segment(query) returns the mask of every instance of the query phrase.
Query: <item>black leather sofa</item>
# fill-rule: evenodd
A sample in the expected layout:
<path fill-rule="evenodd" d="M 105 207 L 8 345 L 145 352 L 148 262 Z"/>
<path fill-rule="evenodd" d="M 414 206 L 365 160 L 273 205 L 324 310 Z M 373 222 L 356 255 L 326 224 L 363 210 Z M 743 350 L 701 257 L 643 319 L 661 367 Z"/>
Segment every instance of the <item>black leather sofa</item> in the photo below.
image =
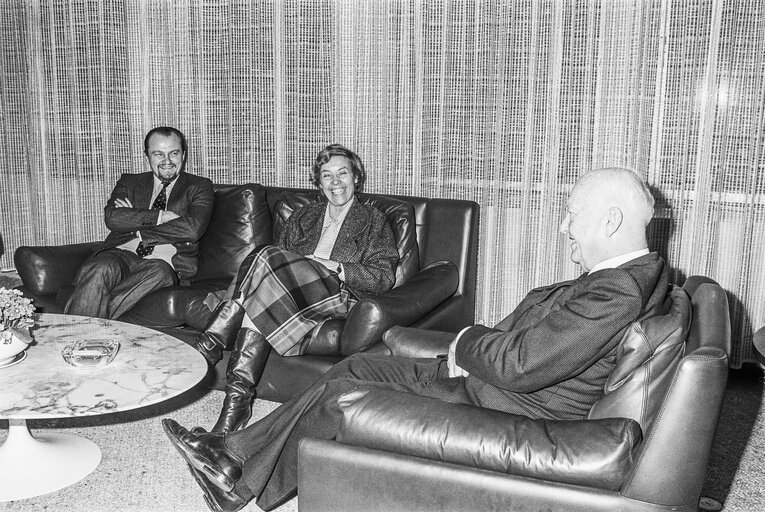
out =
<path fill-rule="evenodd" d="M 620 343 L 615 371 L 609 377 L 603 398 L 592 408 L 588 419 L 576 421 L 547 421 L 374 388 L 357 389 L 338 400 L 345 416 L 336 441 L 303 438 L 299 447 L 298 500 L 300 512 L 411 510 L 426 511 L 507 510 L 540 511 L 697 511 L 726 386 L 730 348 L 730 324 L 727 297 L 720 285 L 697 275 L 672 292 L 673 304 L 670 314 L 634 324 Z M 385 343 L 394 354 L 413 357 L 442 353 L 453 336 L 410 328 L 392 328 L 385 336 Z"/>
<path fill-rule="evenodd" d="M 343 357 L 361 350 L 385 350 L 380 341 L 385 330 L 394 325 L 408 325 L 454 332 L 474 321 L 477 262 L 479 209 L 477 204 L 469 201 L 418 197 L 363 194 L 359 199 L 375 204 L 387 215 L 396 236 L 401 260 L 394 289 L 383 295 L 362 300 L 351 312 L 347 320 L 332 319 L 315 329 L 311 340 L 312 356 L 282 357 L 272 354 L 258 388 L 258 397 L 285 402 Z M 203 302 L 208 293 L 226 288 L 246 255 L 254 248 L 274 240 L 283 222 L 292 210 L 318 197 L 316 189 L 301 189 L 245 184 L 246 185 L 215 185 L 215 204 L 212 219 L 200 243 L 198 272 L 191 282 L 155 291 L 119 319 L 166 332 L 188 342 L 204 327 L 211 311 Z M 76 272 L 99 242 L 56 246 L 21 246 L 14 252 L 14 262 L 24 285 L 19 289 L 33 300 L 39 311 L 60 313 L 73 288 L 71 284 Z M 227 354 L 212 372 L 210 386 L 217 388 L 223 387 Z"/>

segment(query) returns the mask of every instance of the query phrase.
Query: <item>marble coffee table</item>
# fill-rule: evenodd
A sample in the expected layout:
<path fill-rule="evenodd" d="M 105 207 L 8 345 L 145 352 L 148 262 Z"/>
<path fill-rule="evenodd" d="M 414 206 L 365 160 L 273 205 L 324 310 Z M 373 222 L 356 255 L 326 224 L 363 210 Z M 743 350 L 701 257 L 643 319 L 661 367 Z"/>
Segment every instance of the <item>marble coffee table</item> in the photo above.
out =
<path fill-rule="evenodd" d="M 0 419 L 9 419 L 9 429 L 6 441 L 0 448 L 0 502 L 32 497 L 66 487 L 90 474 L 101 462 L 101 449 L 91 441 L 75 435 L 43 432 L 32 436 L 25 422 L 31 419 L 49 419 L 96 415 L 136 409 L 158 403 L 180 394 L 196 385 L 207 373 L 207 363 L 203 356 L 191 347 L 176 338 L 144 327 L 115 321 L 70 315 L 40 314 L 36 320 L 37 326 L 33 331 L 35 343 L 27 348 L 25 358 L 10 366 L 0 368 Z M 62 359 L 61 351 L 69 341 L 81 339 L 111 339 L 121 342 L 119 351 L 111 364 L 99 369 L 83 369 L 70 366 Z"/>

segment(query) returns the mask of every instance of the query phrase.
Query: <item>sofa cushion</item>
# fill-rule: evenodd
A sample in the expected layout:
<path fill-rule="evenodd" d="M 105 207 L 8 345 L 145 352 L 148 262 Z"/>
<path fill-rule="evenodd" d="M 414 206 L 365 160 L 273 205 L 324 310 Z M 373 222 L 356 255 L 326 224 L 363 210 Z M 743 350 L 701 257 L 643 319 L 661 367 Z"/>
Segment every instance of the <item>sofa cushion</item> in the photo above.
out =
<path fill-rule="evenodd" d="M 612 490 L 619 490 L 633 463 L 636 449 L 642 438 L 639 425 L 633 420 L 622 418 L 595 420 L 534 420 L 527 417 L 469 405 L 443 401 L 411 394 L 370 387 L 358 388 L 340 397 L 337 404 L 344 415 L 336 438 L 340 442 L 527 477 Z"/>
<path fill-rule="evenodd" d="M 688 335 L 692 312 L 690 299 L 682 288 L 673 286 L 669 296 L 672 303 L 667 314 L 654 316 L 630 325 L 617 348 L 616 357 L 616 365 L 606 382 L 603 396 L 591 409 L 588 417 L 592 419 L 622 417 L 632 418 L 640 424 L 643 431 L 647 432 L 659 408 L 673 376 L 675 368 L 684 354 L 685 341 Z"/>
<path fill-rule="evenodd" d="M 394 287 L 401 285 L 412 277 L 420 270 L 419 249 L 416 233 L 416 221 L 414 207 L 411 203 L 388 197 L 373 195 L 361 195 L 360 200 L 364 203 L 374 206 L 385 214 L 391 226 L 397 245 L 399 256 L 399 261 L 396 271 L 396 279 Z"/>
<path fill-rule="evenodd" d="M 317 202 L 320 198 L 318 191 L 313 191 L 307 192 L 283 191 L 276 202 L 274 210 L 273 221 L 273 233 L 274 241 L 278 241 L 282 228 L 294 211 L 305 205 Z"/>
<path fill-rule="evenodd" d="M 231 279 L 236 273 L 242 260 L 255 248 L 261 245 L 273 243 L 271 214 L 267 202 L 264 188 L 259 184 L 246 184 L 244 185 L 216 185 L 214 209 L 209 225 L 199 244 L 199 257 L 198 270 L 191 282 L 222 278 Z"/>
<path fill-rule="evenodd" d="M 362 194 L 357 197 L 361 203 L 372 205 L 381 211 L 388 220 L 395 238 L 399 255 L 399 261 L 396 271 L 396 279 L 394 287 L 403 284 L 420 270 L 419 249 L 416 234 L 416 222 L 414 208 L 412 204 L 393 198 L 366 194 Z M 283 225 L 295 210 L 305 205 L 319 200 L 320 196 L 316 193 L 285 191 L 275 205 L 273 233 L 277 241 Z"/>

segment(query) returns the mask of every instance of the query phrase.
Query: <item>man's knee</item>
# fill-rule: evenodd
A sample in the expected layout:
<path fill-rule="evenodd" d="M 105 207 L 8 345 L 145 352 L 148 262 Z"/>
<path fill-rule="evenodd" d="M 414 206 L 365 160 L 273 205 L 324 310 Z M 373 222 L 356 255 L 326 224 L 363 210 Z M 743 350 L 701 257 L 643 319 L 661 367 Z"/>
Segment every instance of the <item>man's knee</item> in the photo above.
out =
<path fill-rule="evenodd" d="M 355 353 L 335 364 L 325 375 L 331 378 L 338 378 L 347 375 L 352 375 L 353 373 L 352 368 L 358 367 L 357 359 L 363 354 Z"/>
<path fill-rule="evenodd" d="M 380 358 L 384 358 L 384 362 L 388 362 L 390 356 L 378 354 L 373 354 L 357 353 L 349 356 L 336 364 L 325 374 L 328 379 L 350 378 L 355 379 L 367 379 L 372 378 L 378 373 L 376 369 L 380 366 L 376 361 Z"/>
<path fill-rule="evenodd" d="M 124 269 L 123 261 L 115 255 L 108 252 L 104 252 L 96 255 L 84 264 L 81 268 L 78 274 L 78 281 L 87 278 L 93 279 L 95 278 L 103 281 L 107 281 L 111 278 L 122 276 Z"/>
<path fill-rule="evenodd" d="M 147 275 L 150 276 L 151 280 L 161 286 L 169 286 L 175 284 L 177 276 L 172 267 L 163 260 L 154 259 L 145 260 L 144 264 L 146 269 Z"/>

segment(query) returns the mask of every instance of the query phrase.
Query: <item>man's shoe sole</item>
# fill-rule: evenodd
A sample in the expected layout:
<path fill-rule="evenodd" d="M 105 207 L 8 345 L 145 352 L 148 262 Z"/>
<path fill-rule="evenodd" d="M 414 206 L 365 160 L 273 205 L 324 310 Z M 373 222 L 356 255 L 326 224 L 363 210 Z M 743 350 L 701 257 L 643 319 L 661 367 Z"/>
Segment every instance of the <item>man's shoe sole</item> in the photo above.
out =
<path fill-rule="evenodd" d="M 205 487 L 205 482 L 202 481 L 202 477 L 199 471 L 196 470 L 192 465 L 187 463 L 188 468 L 193 477 L 203 492 L 203 497 L 206 503 L 210 509 L 214 512 L 222 512 L 222 509 L 212 500 L 208 497 L 208 492 Z"/>
<path fill-rule="evenodd" d="M 211 482 L 221 489 L 227 492 L 231 492 L 234 488 L 235 482 L 224 474 L 214 468 L 214 464 L 209 460 L 193 451 L 187 446 L 172 432 L 168 428 L 163 420 L 163 429 L 173 445 L 182 456 L 187 463 L 207 476 Z"/>
<path fill-rule="evenodd" d="M 203 497 L 208 507 L 214 512 L 226 512 L 228 511 L 219 504 L 210 494 L 212 493 L 209 486 L 209 480 L 205 482 L 204 476 L 202 475 L 189 464 L 187 465 L 193 477 L 203 492 Z M 234 510 L 236 511 L 241 510 L 247 504 L 243 502 L 241 506 L 238 505 L 228 510 Z"/>

